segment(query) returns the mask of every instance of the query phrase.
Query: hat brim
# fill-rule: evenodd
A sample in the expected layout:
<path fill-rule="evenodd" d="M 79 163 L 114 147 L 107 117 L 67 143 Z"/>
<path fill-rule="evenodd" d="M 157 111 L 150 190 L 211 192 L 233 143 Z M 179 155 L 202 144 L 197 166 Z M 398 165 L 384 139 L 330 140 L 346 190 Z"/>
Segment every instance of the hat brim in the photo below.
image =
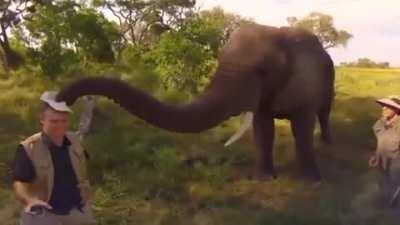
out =
<path fill-rule="evenodd" d="M 400 105 L 395 103 L 395 102 L 389 99 L 385 98 L 383 99 L 379 99 L 375 101 L 382 106 L 386 106 L 400 111 Z"/>
<path fill-rule="evenodd" d="M 56 111 L 61 112 L 73 113 L 73 112 L 67 105 L 64 101 L 60 102 L 55 101 L 56 94 L 58 94 L 55 92 L 50 91 L 43 93 L 43 94 L 40 99 L 44 102 L 48 104 L 52 109 Z"/>
<path fill-rule="evenodd" d="M 73 112 L 65 103 L 65 102 L 46 101 L 45 101 L 50 107 L 56 111 L 61 112 L 73 113 Z"/>

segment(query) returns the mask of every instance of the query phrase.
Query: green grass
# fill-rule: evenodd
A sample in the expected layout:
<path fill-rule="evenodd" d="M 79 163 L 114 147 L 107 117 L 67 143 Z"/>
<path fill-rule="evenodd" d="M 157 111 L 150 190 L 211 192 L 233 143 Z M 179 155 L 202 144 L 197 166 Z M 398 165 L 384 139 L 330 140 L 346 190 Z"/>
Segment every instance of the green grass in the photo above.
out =
<path fill-rule="evenodd" d="M 95 190 L 94 208 L 99 224 L 106 225 L 116 224 L 197 225 L 217 224 L 224 225 L 247 224 L 252 225 L 314 225 L 358 224 L 353 222 L 355 217 L 352 207 L 368 197 L 368 193 L 360 197 L 359 193 L 364 189 L 362 177 L 367 176 L 368 169 L 366 163 L 369 154 L 373 151 L 375 143 L 371 128 L 373 123 L 379 114 L 379 108 L 373 99 L 396 93 L 400 90 L 400 70 L 363 69 L 359 68 L 338 68 L 336 75 L 336 99 L 332 115 L 332 128 L 335 145 L 325 146 L 320 143 L 316 132 L 316 151 L 325 181 L 319 188 L 295 179 L 295 158 L 291 133 L 287 121 L 277 121 L 277 131 L 275 145 L 275 155 L 279 178 L 269 182 L 259 182 L 249 179 L 254 161 L 254 149 L 251 132 L 246 133 L 245 137 L 228 149 L 223 147 L 223 143 L 235 130 L 239 124 L 239 119 L 234 118 L 211 130 L 197 134 L 180 134 L 167 132 L 153 127 L 130 115 L 108 100 L 100 99 L 96 109 L 91 132 L 84 142 L 91 156 L 90 163 L 90 172 Z M 46 89 L 55 89 L 56 85 L 35 76 L 0 77 L 0 105 L 2 109 L 0 113 L 0 209 L 0 215 L 6 224 L 15 224 L 18 217 L 17 210 L 9 210 L 10 205 L 16 206 L 10 191 L 10 167 L 15 147 L 21 139 L 37 130 L 37 100 L 41 92 Z M 390 221 L 385 221 L 386 215 L 382 213 L 368 220 L 364 224 L 397 224 Z M 158 96 L 174 101 L 188 98 L 173 92 L 164 97 L 159 90 Z M 78 103 L 74 108 L 76 112 L 73 118 L 73 129 L 76 125 L 81 107 Z"/>

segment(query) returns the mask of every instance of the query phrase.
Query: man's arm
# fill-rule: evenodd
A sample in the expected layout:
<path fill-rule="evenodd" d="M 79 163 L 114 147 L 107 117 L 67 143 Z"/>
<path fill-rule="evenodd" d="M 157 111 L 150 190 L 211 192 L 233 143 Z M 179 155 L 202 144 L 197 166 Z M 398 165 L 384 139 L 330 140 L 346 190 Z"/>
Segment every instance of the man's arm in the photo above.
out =
<path fill-rule="evenodd" d="M 48 203 L 30 195 L 28 188 L 27 188 L 29 184 L 27 183 L 22 182 L 18 181 L 14 181 L 13 185 L 15 194 L 18 199 L 23 203 L 25 207 L 24 209 L 27 213 L 31 212 L 32 207 L 35 206 L 42 206 L 48 209 L 51 209 L 51 207 Z"/>
<path fill-rule="evenodd" d="M 15 194 L 18 199 L 19 200 L 25 205 L 26 205 L 34 199 L 34 197 L 30 195 L 28 188 L 29 185 L 30 184 L 19 181 L 14 181 L 13 186 Z"/>
<path fill-rule="evenodd" d="M 24 148 L 21 144 L 17 149 L 15 156 L 14 162 L 13 177 L 14 183 L 13 181 L 13 186 L 16 197 L 24 204 L 26 213 L 31 211 L 31 207 L 35 205 L 39 205 L 50 209 L 51 207 L 45 202 L 40 200 L 36 197 L 31 195 L 28 188 L 29 187 L 29 183 L 33 181 L 36 175 L 32 162 L 27 155 Z"/>
<path fill-rule="evenodd" d="M 384 122 L 382 118 L 381 118 L 377 120 L 373 126 L 372 129 L 376 137 L 384 128 Z"/>

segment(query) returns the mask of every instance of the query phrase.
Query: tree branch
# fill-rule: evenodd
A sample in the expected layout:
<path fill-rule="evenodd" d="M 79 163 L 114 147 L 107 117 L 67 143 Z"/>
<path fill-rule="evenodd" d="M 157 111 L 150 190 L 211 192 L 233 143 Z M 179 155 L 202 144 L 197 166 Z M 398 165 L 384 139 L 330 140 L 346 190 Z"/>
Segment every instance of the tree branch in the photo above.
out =
<path fill-rule="evenodd" d="M 325 46 L 324 47 L 325 50 L 329 48 L 335 47 L 335 44 L 331 43 L 332 44 L 329 44 Z"/>
<path fill-rule="evenodd" d="M 121 15 L 118 15 L 109 3 L 106 3 L 106 7 L 110 10 L 113 15 L 118 18 L 120 26 L 122 26 L 122 20 L 120 16 Z"/>

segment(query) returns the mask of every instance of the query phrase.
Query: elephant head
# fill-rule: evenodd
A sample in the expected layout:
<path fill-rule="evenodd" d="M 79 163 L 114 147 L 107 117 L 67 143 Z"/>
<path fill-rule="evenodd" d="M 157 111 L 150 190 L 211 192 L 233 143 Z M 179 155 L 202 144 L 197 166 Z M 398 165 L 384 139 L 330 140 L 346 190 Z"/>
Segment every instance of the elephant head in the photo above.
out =
<path fill-rule="evenodd" d="M 254 24 L 243 26 L 234 32 L 218 56 L 218 66 L 209 86 L 203 94 L 191 103 L 180 105 L 173 105 L 162 102 L 120 80 L 104 78 L 85 78 L 74 82 L 63 88 L 57 96 L 57 100 L 64 101 L 69 105 L 73 104 L 79 97 L 87 95 L 101 95 L 112 99 L 128 111 L 155 126 L 175 132 L 199 132 L 213 127 L 232 116 L 238 115 L 242 112 L 251 112 L 255 114 L 255 121 L 267 114 L 272 118 L 277 117 L 290 117 L 294 110 L 292 106 L 311 108 L 314 114 L 322 108 L 323 95 L 330 95 L 326 98 L 330 105 L 333 80 L 326 73 L 330 73 L 333 69 L 331 60 L 322 47 L 315 35 L 306 31 L 293 28 L 278 28 Z M 306 91 L 319 95 L 313 99 L 301 98 L 295 98 L 291 99 L 290 95 L 296 95 L 292 90 L 301 89 L 300 85 L 317 85 L 317 91 L 306 87 Z M 258 166 L 262 173 L 270 175 L 275 173 L 266 166 Z M 261 142 L 259 146 L 261 153 L 266 151 Z M 276 99 L 295 102 L 282 102 L 276 103 Z M 317 81 L 310 82 L 303 81 L 311 78 Z M 261 156 L 266 164 L 273 164 Z M 293 79 L 300 83 L 291 84 Z M 310 68 L 302 67 L 303 64 L 309 65 Z M 318 92 L 326 85 L 325 91 Z M 318 172 L 315 177 L 319 176 Z"/>

